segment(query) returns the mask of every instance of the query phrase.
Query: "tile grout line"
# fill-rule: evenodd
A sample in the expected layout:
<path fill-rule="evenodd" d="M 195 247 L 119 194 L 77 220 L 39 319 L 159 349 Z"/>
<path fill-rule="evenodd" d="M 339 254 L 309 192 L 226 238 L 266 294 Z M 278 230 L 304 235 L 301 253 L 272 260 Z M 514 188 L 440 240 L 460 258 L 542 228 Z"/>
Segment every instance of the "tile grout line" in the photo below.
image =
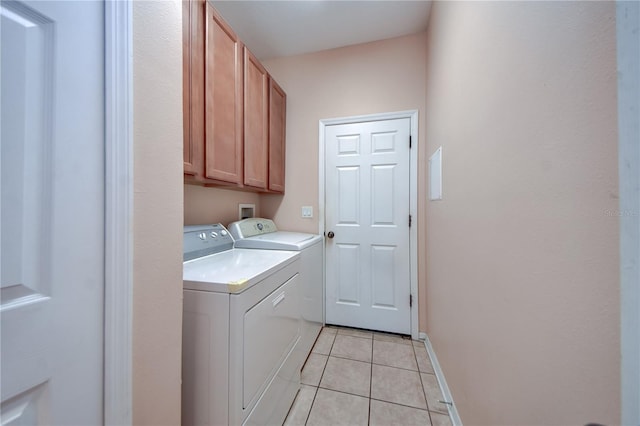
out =
<path fill-rule="evenodd" d="M 436 372 L 421 371 L 418 361 L 418 357 L 416 347 L 413 340 L 410 341 L 417 370 L 389 365 L 374 363 L 375 341 L 390 343 L 397 345 L 405 345 L 405 343 L 398 341 L 380 339 L 376 339 L 374 333 L 369 337 L 357 336 L 339 332 L 343 328 L 333 327 L 324 327 L 321 331 L 325 329 L 335 329 L 335 334 L 331 333 L 332 341 L 327 355 L 327 359 L 323 367 L 318 384 L 315 388 L 315 392 L 304 422 L 305 426 L 307 425 L 319 391 L 321 389 L 346 395 L 360 397 L 364 397 L 354 393 L 322 387 L 320 386 L 328 365 L 329 358 L 334 358 L 357 362 L 367 362 L 362 360 L 339 356 L 332 355 L 333 348 L 335 345 L 338 334 L 345 337 L 354 337 L 371 341 L 370 363 L 370 381 L 368 403 L 368 416 L 367 424 L 371 425 L 371 409 L 373 400 L 379 401 L 385 403 L 427 412 L 429 417 L 430 424 L 433 425 L 433 415 L 435 414 L 447 416 L 451 420 L 449 416 L 438 411 L 432 411 L 429 406 L 428 400 L 422 374 L 429 374 L 437 377 Z M 414 372 L 418 374 L 426 409 L 396 402 L 388 401 L 376 398 L 372 398 L 373 382 L 373 365 L 390 368 L 396 368 L 403 371 Z M 430 357 L 427 350 L 427 361 L 431 363 Z M 315 353 L 319 356 L 325 354 Z"/>
<path fill-rule="evenodd" d="M 414 359 L 416 359 L 416 369 L 407 368 L 394 365 L 385 364 L 373 362 L 373 353 L 372 356 L 371 361 L 365 361 L 361 359 L 351 358 L 347 356 L 339 355 L 329 355 L 336 358 L 348 360 L 374 364 L 380 366 L 400 369 L 405 371 L 409 371 L 428 374 L 434 375 L 436 374 L 426 371 L 421 371 L 418 366 L 414 347 L 413 351 L 414 355 Z M 409 345 L 393 342 L 383 341 L 381 342 L 387 343 L 391 343 L 399 345 L 403 347 Z M 351 337 L 356 337 L 354 336 L 348 336 Z"/>
<path fill-rule="evenodd" d="M 431 412 L 429 409 L 429 404 L 423 380 L 422 379 L 422 373 L 419 371 L 418 374 L 423 393 L 425 400 L 425 404 L 427 408 L 427 411 L 431 425 L 433 425 L 433 420 L 431 416 Z M 416 365 L 418 366 L 418 370 L 421 370 L 418 363 L 416 350 L 412 342 L 412 348 L 414 353 L 414 357 L 416 360 Z M 428 353 L 427 356 L 428 358 Z"/>
<path fill-rule="evenodd" d="M 372 397 L 373 375 L 373 370 L 374 348 L 374 344 L 375 340 L 373 334 L 372 337 L 371 353 L 370 372 L 370 380 L 369 401 L 368 418 L 367 425 L 370 425 L 371 421 L 371 405 Z"/>
<path fill-rule="evenodd" d="M 320 379 L 316 388 L 313 399 L 305 420 L 305 426 L 307 425 L 309 417 L 316 399 L 320 385 L 323 376 L 326 369 L 333 346 L 335 342 L 335 338 L 337 335 L 337 331 L 333 338 L 331 345 L 331 348 L 329 349 L 329 353 L 327 356 L 327 360 L 323 368 L 322 373 L 320 376 Z M 317 342 L 319 335 L 318 336 L 314 345 L 314 347 Z M 325 327 L 324 326 L 321 330 L 322 333 L 322 331 Z"/>
<path fill-rule="evenodd" d="M 400 406 L 414 409 L 422 411 L 426 411 L 433 412 L 439 414 L 444 414 L 436 411 L 432 411 L 427 409 L 392 401 L 376 398 L 366 397 L 362 395 L 337 389 L 327 388 L 319 386 L 317 389 L 321 389 L 329 391 L 346 395 L 354 396 L 367 399 L 374 400 L 392 405 L 396 405 Z M 308 386 L 310 385 L 305 385 Z"/>
<path fill-rule="evenodd" d="M 409 408 L 417 410 L 422 411 L 428 412 L 429 410 L 414 406 L 400 403 L 396 402 L 388 401 L 381 399 L 375 398 L 371 398 L 371 400 L 373 400 L 385 403 L 391 405 L 397 405 L 397 406 Z"/>
<path fill-rule="evenodd" d="M 345 395 L 354 396 L 360 398 L 366 399 L 370 399 L 365 396 L 352 393 L 340 390 L 327 388 L 322 387 L 318 387 L 318 389 L 326 390 L 330 392 L 339 393 Z M 396 404 L 399 405 L 403 405 L 401 404 Z M 385 402 L 387 401 L 382 401 Z"/>
<path fill-rule="evenodd" d="M 414 370 L 409 368 L 400 367 L 392 365 L 383 364 L 377 363 L 372 363 L 379 366 L 400 369 L 404 371 L 416 372 L 420 373 L 422 372 L 418 369 Z M 431 373 L 427 373 L 425 374 L 429 374 Z"/>

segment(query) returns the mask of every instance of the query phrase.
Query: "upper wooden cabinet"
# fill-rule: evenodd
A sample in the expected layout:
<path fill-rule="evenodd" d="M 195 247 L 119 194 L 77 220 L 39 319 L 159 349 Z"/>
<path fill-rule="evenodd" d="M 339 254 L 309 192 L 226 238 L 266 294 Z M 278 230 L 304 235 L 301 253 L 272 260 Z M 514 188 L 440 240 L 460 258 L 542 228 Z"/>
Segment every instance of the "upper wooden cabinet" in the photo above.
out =
<path fill-rule="evenodd" d="M 268 187 L 269 191 L 283 193 L 285 188 L 285 145 L 286 123 L 286 94 L 278 84 L 270 77 L 269 83 L 269 172 Z"/>
<path fill-rule="evenodd" d="M 204 169 L 204 48 L 205 23 L 204 0 L 183 1 L 183 135 L 184 139 L 183 148 L 184 172 L 186 178 L 195 179 L 203 177 Z"/>
<path fill-rule="evenodd" d="M 183 125 L 184 129 L 183 152 L 185 182 L 203 184 L 221 184 L 226 185 L 242 183 L 242 67 L 242 45 L 235 34 L 208 3 L 204 0 L 183 1 Z"/>
<path fill-rule="evenodd" d="M 282 90 L 271 78 L 261 63 L 243 44 L 214 8 L 206 0 L 184 0 L 183 5 L 183 43 L 184 143 L 183 152 L 185 183 L 231 186 L 247 190 L 269 192 L 284 192 L 284 153 L 286 96 Z"/>
<path fill-rule="evenodd" d="M 268 175 L 268 143 L 269 121 L 268 101 L 269 91 L 269 78 L 265 69 L 250 51 L 245 46 L 244 51 L 244 184 L 259 189 L 266 190 Z"/>
<path fill-rule="evenodd" d="M 242 184 L 242 138 L 243 90 L 242 67 L 242 44 L 232 30 L 222 19 L 211 5 L 206 1 L 205 83 L 205 162 L 206 178 L 237 184 Z"/>

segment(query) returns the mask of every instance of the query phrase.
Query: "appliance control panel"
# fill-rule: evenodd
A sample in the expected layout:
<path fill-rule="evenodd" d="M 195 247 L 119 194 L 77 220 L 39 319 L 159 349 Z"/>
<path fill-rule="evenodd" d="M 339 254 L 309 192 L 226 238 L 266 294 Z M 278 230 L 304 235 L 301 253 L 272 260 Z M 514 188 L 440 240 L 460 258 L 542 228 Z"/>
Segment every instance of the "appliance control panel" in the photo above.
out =
<path fill-rule="evenodd" d="M 185 261 L 232 249 L 234 241 L 230 233 L 223 225 L 219 224 L 185 226 L 183 236 L 183 261 Z"/>
<path fill-rule="evenodd" d="M 229 226 L 229 230 L 235 239 L 241 239 L 269 233 L 276 232 L 277 228 L 274 222 L 270 219 L 258 218 L 248 218 L 243 220 L 231 223 Z"/>

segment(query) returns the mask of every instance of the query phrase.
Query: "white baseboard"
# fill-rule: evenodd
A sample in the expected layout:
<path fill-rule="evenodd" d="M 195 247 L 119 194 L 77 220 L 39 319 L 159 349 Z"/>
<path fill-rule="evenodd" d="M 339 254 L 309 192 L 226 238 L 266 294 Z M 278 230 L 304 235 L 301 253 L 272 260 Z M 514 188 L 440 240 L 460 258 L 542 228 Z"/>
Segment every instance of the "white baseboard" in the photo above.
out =
<path fill-rule="evenodd" d="M 453 426 L 463 426 L 458 412 L 447 384 L 443 373 L 431 344 L 426 333 L 420 332 L 419 334 L 419 338 L 424 341 L 426 349 L 431 360 L 434 371 L 445 401 L 451 402 L 451 405 L 447 404 L 450 418 Z"/>

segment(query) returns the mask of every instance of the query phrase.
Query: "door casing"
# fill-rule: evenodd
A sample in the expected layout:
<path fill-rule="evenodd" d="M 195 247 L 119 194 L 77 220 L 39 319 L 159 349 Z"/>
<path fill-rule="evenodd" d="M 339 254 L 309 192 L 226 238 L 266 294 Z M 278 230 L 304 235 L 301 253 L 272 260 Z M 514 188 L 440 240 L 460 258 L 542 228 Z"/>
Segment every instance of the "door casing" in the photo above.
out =
<path fill-rule="evenodd" d="M 104 321 L 102 325 L 104 334 L 102 383 L 103 387 L 103 424 L 131 425 L 132 420 L 131 374 L 132 304 L 132 239 L 131 234 L 133 185 L 132 152 L 133 146 L 132 123 L 133 118 L 132 99 L 133 94 L 132 77 L 132 0 L 104 1 L 104 103 L 104 140 L 105 146 L 104 159 L 105 171 L 104 182 L 104 206 L 105 210 L 104 227 Z"/>
<path fill-rule="evenodd" d="M 132 309 L 133 289 L 132 266 L 133 246 L 131 230 L 133 218 L 133 89 L 132 4 L 131 0 L 105 1 L 105 245 L 104 334 L 104 425 L 132 425 Z"/>
<path fill-rule="evenodd" d="M 418 169 L 417 165 L 418 153 L 418 109 L 405 111 L 324 119 L 319 120 L 319 194 L 318 207 L 319 225 L 318 232 L 323 235 L 325 231 L 325 136 L 326 126 L 332 125 L 405 118 L 410 118 L 410 132 L 412 143 L 410 154 L 410 188 L 409 193 L 410 213 L 413 219 L 410 229 L 410 286 L 413 303 L 411 307 L 411 339 L 419 339 L 418 322 L 419 303 L 418 290 L 417 257 L 418 235 L 417 189 L 418 177 Z M 326 289 L 325 276 L 323 276 L 323 298 L 325 306 L 323 313 L 326 308 Z M 323 264 L 323 275 L 325 275 L 326 264 Z"/>

